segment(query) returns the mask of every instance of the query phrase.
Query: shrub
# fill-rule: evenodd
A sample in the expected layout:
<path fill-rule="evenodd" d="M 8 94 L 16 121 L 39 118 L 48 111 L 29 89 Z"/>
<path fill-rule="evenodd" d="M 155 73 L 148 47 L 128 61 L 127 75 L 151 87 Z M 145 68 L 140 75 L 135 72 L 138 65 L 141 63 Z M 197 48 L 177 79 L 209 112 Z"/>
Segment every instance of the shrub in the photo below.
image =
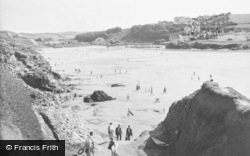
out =
<path fill-rule="evenodd" d="M 102 38 L 107 39 L 109 38 L 109 35 L 105 32 L 91 32 L 87 33 L 76 35 L 75 39 L 79 42 L 91 42 L 98 38 Z"/>

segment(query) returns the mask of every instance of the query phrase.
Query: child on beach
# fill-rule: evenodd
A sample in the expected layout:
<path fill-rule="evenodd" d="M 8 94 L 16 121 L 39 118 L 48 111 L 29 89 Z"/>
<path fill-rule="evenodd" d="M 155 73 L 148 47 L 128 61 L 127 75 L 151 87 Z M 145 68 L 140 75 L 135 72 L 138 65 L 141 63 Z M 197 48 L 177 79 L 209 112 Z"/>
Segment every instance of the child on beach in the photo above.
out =
<path fill-rule="evenodd" d="M 127 101 L 130 101 L 130 96 L 131 95 L 127 94 Z"/>

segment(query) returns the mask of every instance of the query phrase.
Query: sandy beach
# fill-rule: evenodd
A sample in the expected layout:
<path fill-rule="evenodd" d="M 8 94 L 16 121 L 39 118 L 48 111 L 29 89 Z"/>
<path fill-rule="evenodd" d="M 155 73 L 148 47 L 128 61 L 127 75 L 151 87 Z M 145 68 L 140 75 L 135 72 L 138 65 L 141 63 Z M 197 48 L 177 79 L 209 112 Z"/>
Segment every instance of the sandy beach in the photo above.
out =
<path fill-rule="evenodd" d="M 249 83 L 250 76 L 250 72 L 248 68 L 250 66 L 249 53 L 245 52 L 211 51 L 173 51 L 162 49 L 135 49 L 119 47 L 115 47 L 109 48 L 101 46 L 84 47 L 57 49 L 48 48 L 41 51 L 42 55 L 52 64 L 52 70 L 72 79 L 66 83 L 76 86 L 72 92 L 63 94 L 60 96 L 72 95 L 75 93 L 83 96 L 76 99 L 67 101 L 61 104 L 73 106 L 76 105 L 80 106 L 77 112 L 82 119 L 87 122 L 86 127 L 102 136 L 108 141 L 107 127 L 110 121 L 116 127 L 120 123 L 123 131 L 122 139 L 124 140 L 126 127 L 131 124 L 134 135 L 132 140 L 137 138 L 143 131 L 155 128 L 166 116 L 168 109 L 173 102 L 186 96 L 198 89 L 206 81 L 210 80 L 210 74 L 213 80 L 217 82 L 222 86 L 231 86 L 246 96 L 250 95 Z M 91 103 L 84 103 L 82 98 L 96 90 L 103 90 L 109 95 L 116 98 L 116 100 L 104 102 L 95 102 L 96 106 Z M 103 155 L 110 155 L 106 148 L 108 144 L 104 144 L 102 148 L 96 153 Z M 134 116 L 127 117 L 127 111 L 128 107 L 134 114 Z M 116 83 L 122 83 L 125 87 L 110 87 Z M 141 90 L 136 91 L 136 84 L 140 84 Z M 123 145 L 130 143 L 123 141 L 117 144 Z M 128 152 L 118 148 L 121 154 Z M 152 85 L 153 91 L 153 95 L 149 91 Z M 167 92 L 163 93 L 164 86 L 166 86 Z M 65 152 L 69 155 L 73 154 L 72 151 Z M 127 101 L 127 93 L 131 98 Z M 80 69 L 81 72 L 76 72 L 75 69 Z M 158 97 L 160 102 L 154 102 Z"/>

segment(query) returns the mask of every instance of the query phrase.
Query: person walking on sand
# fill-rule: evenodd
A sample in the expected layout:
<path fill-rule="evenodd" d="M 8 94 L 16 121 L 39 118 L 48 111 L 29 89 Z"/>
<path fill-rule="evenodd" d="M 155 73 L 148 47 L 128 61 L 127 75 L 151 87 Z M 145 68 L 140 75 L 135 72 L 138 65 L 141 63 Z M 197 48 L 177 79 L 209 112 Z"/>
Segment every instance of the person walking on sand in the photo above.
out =
<path fill-rule="evenodd" d="M 109 141 L 108 149 L 111 150 L 111 156 L 119 156 L 117 152 L 117 146 L 113 139 L 114 138 L 110 138 L 110 143 Z"/>
<path fill-rule="evenodd" d="M 130 137 L 133 136 L 132 129 L 131 130 L 130 125 L 128 125 L 128 128 L 126 130 L 126 135 L 125 139 L 126 141 L 130 141 Z"/>
<path fill-rule="evenodd" d="M 122 130 L 119 123 L 118 126 L 116 129 L 116 134 L 117 140 L 121 140 L 122 132 Z"/>
<path fill-rule="evenodd" d="M 166 86 L 164 86 L 163 94 L 164 93 L 166 93 Z"/>
<path fill-rule="evenodd" d="M 81 148 L 84 149 L 85 153 L 86 153 L 86 156 L 94 156 L 94 150 L 95 146 L 92 136 L 93 138 L 93 132 L 90 132 L 90 133 L 87 138 L 85 142 L 83 147 Z"/>
<path fill-rule="evenodd" d="M 130 110 L 128 107 L 127 116 L 128 117 L 130 117 L 130 115 L 134 116 L 134 115 Z"/>
<path fill-rule="evenodd" d="M 127 101 L 130 101 L 130 96 L 131 95 L 127 94 Z"/>
<path fill-rule="evenodd" d="M 151 95 L 153 95 L 153 87 L 151 85 L 150 93 L 151 91 Z"/>
<path fill-rule="evenodd" d="M 108 133 L 110 138 L 113 138 L 114 136 L 114 128 L 112 124 L 112 122 L 110 122 L 110 125 L 108 127 Z"/>

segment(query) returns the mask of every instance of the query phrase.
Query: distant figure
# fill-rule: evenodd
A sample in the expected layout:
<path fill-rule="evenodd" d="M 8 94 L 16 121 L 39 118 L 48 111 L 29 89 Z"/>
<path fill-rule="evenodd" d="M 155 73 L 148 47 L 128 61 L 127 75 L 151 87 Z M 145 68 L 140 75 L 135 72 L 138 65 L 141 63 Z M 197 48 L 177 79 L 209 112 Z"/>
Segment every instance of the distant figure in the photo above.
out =
<path fill-rule="evenodd" d="M 93 138 L 93 132 L 90 132 L 90 134 L 87 138 L 83 147 L 82 147 L 84 150 L 87 156 L 94 156 L 94 150 L 95 146 L 94 143 L 92 136 Z"/>
<path fill-rule="evenodd" d="M 127 94 L 127 101 L 130 101 L 130 96 L 131 95 Z"/>
<path fill-rule="evenodd" d="M 77 94 L 75 93 L 74 92 L 73 99 L 77 99 Z"/>
<path fill-rule="evenodd" d="M 155 101 L 155 103 L 160 103 L 160 98 L 156 98 Z"/>
<path fill-rule="evenodd" d="M 166 93 L 166 86 L 164 86 L 163 94 L 164 93 Z"/>
<path fill-rule="evenodd" d="M 108 133 L 110 138 L 113 138 L 114 136 L 114 128 L 112 124 L 112 122 L 110 122 L 110 125 L 108 127 Z"/>
<path fill-rule="evenodd" d="M 153 89 L 152 85 L 150 90 L 151 94 L 153 94 Z"/>
<path fill-rule="evenodd" d="M 200 78 L 198 75 L 198 80 L 199 82 Z"/>
<path fill-rule="evenodd" d="M 194 77 L 195 76 L 195 72 L 193 72 Z"/>
<path fill-rule="evenodd" d="M 91 70 L 91 74 L 92 76 L 92 72 Z"/>
<path fill-rule="evenodd" d="M 115 75 L 117 70 L 118 69 L 115 69 Z"/>
<path fill-rule="evenodd" d="M 109 141 L 108 149 L 112 150 L 111 151 L 111 156 L 119 156 L 117 153 L 117 148 L 115 143 L 113 139 L 114 138 L 110 138 L 110 143 Z"/>
<path fill-rule="evenodd" d="M 130 137 L 133 136 L 132 129 L 130 128 L 130 124 L 126 130 L 126 135 L 125 139 L 126 141 L 130 141 Z"/>
<path fill-rule="evenodd" d="M 102 76 L 103 78 L 102 73 L 100 77 L 102 78 Z"/>
<path fill-rule="evenodd" d="M 210 73 L 210 78 L 211 80 L 212 76 Z"/>
<path fill-rule="evenodd" d="M 140 84 L 139 83 L 136 85 L 136 89 L 137 91 L 140 90 Z"/>
<path fill-rule="evenodd" d="M 118 124 L 118 128 L 117 126 L 115 133 L 116 133 L 117 140 L 121 140 L 122 132 L 122 128 L 121 130 L 120 124 Z"/>
<path fill-rule="evenodd" d="M 128 118 L 130 115 L 134 116 L 134 115 L 130 110 L 128 107 L 127 116 Z"/>

